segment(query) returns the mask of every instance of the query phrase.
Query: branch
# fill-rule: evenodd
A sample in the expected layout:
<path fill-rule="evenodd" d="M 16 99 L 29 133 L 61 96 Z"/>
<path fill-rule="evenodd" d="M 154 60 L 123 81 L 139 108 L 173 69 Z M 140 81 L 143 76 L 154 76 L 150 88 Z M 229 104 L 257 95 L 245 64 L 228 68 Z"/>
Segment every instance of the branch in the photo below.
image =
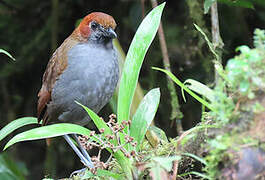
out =
<path fill-rule="evenodd" d="M 219 27 L 218 12 L 217 3 L 216 1 L 212 4 L 211 9 L 211 15 L 212 31 L 212 40 L 214 48 L 215 49 L 217 47 L 222 48 L 224 45 L 221 38 L 220 33 Z"/>
<path fill-rule="evenodd" d="M 180 108 L 176 91 L 174 84 L 174 82 L 168 77 L 167 76 L 168 84 L 168 88 L 170 92 L 171 100 L 171 104 L 172 108 L 171 117 L 172 123 L 174 123 L 173 119 L 177 119 L 177 131 L 179 135 L 181 133 L 183 129 L 181 124 L 181 120 L 183 116 L 182 111 L 181 113 Z M 164 34 L 162 23 L 161 22 L 158 31 L 159 40 L 163 58 L 163 62 L 165 69 L 171 72 L 170 67 L 170 61 L 169 59 L 167 47 Z M 157 6 L 157 1 L 155 0 L 151 0 L 152 6 L 153 8 Z"/>
<path fill-rule="evenodd" d="M 212 33 L 212 41 L 214 50 L 216 50 L 216 48 L 218 48 L 222 49 L 222 48 L 224 45 L 220 35 L 219 25 L 218 14 L 217 1 L 216 1 L 212 4 L 211 9 L 211 15 Z M 217 58 L 218 63 L 221 64 L 222 64 L 222 53 L 219 49 L 219 51 L 216 51 L 218 55 L 219 58 Z M 220 78 L 219 74 L 218 73 L 216 69 L 215 72 L 215 82 L 217 85 Z"/>

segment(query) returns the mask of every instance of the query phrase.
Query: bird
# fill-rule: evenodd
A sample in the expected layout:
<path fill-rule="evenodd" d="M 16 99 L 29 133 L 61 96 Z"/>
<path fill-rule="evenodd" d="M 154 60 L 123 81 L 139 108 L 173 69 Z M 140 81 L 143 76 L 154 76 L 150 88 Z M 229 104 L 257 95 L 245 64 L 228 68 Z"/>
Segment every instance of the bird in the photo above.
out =
<path fill-rule="evenodd" d="M 115 31 L 116 23 L 113 17 L 102 12 L 93 12 L 84 17 L 76 29 L 64 41 L 55 51 L 48 62 L 46 69 L 43 75 L 41 88 L 38 93 L 37 114 L 39 122 L 42 120 L 42 125 L 45 125 L 56 122 L 63 122 L 72 123 L 84 126 L 88 124 L 91 120 L 85 110 L 74 101 L 76 101 L 88 107 L 97 113 L 108 103 L 114 92 L 118 82 L 119 74 L 118 58 L 116 49 L 114 48 L 112 40 L 117 37 Z M 83 147 L 79 143 L 77 135 L 73 134 L 74 139 L 77 141 L 79 148 L 73 143 L 69 135 L 64 135 L 64 138 L 73 149 L 86 166 L 92 168 L 94 167 L 92 163 L 89 155 Z"/>

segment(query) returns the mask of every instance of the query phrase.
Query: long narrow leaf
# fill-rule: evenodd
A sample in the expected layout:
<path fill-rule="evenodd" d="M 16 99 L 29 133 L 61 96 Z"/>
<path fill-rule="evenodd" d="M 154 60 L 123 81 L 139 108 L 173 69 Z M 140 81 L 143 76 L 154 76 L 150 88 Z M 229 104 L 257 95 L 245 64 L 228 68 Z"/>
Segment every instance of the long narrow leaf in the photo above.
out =
<path fill-rule="evenodd" d="M 211 102 L 215 101 L 214 100 L 214 93 L 212 89 L 211 89 L 207 86 L 195 80 L 191 79 L 187 79 L 184 83 L 185 86 L 197 93 L 205 97 Z"/>
<path fill-rule="evenodd" d="M 142 141 L 145 135 L 147 130 L 151 123 L 156 113 L 159 103 L 160 97 L 160 93 L 159 88 L 155 88 L 157 89 L 153 89 L 147 93 L 141 102 L 136 112 L 133 117 L 132 123 L 130 127 L 130 136 L 134 137 L 134 138 L 137 142 L 137 149 L 139 148 Z"/>
<path fill-rule="evenodd" d="M 100 129 L 104 128 L 104 133 L 102 134 L 110 134 L 112 133 L 110 129 L 104 121 L 104 120 L 101 119 L 97 114 L 87 107 L 76 101 L 77 104 L 81 106 L 85 111 L 86 109 L 86 111 L 92 120 L 95 124 L 98 129 Z"/>
<path fill-rule="evenodd" d="M 0 49 L 0 53 L 2 53 L 6 55 L 11 58 L 11 59 L 15 61 L 15 59 L 11 54 L 6 51 L 2 49 Z"/>
<path fill-rule="evenodd" d="M 182 88 L 194 98 L 200 102 L 200 103 L 204 105 L 208 108 L 213 111 L 215 111 L 211 105 L 211 104 L 208 103 L 208 102 L 201 98 L 189 89 L 178 79 L 170 72 L 166 70 L 160 68 L 154 67 L 151 68 L 157 70 L 158 70 L 163 72 L 169 76 L 176 84 Z"/>
<path fill-rule="evenodd" d="M 44 126 L 37 128 L 32 129 L 21 133 L 12 138 L 9 142 L 5 145 L 4 150 L 11 146 L 12 145 L 18 142 L 26 141 L 31 140 L 45 139 L 48 138 L 60 136 L 67 134 L 76 134 L 85 135 L 89 136 L 90 132 L 90 130 L 79 125 L 67 123 L 58 123 L 60 124 L 56 124 Z"/>
<path fill-rule="evenodd" d="M 22 117 L 24 118 L 20 118 L 13 121 L 8 124 L 3 128 L 0 131 L 0 141 L 6 137 L 8 135 L 17 129 L 26 125 L 33 124 L 38 124 L 38 119 L 34 117 Z"/>
<path fill-rule="evenodd" d="M 183 153 L 181 154 L 187 156 L 191 157 L 196 160 L 207 166 L 208 165 L 206 161 L 202 158 L 194 154 L 188 153 Z"/>
<path fill-rule="evenodd" d="M 203 31 L 198 25 L 194 24 L 195 28 L 204 36 L 204 40 L 205 39 L 210 50 L 214 55 L 214 57 L 215 55 L 217 62 L 220 58 L 217 53 L 216 53 L 214 49 L 214 45 L 210 41 L 207 36 Z"/>
<path fill-rule="evenodd" d="M 154 38 L 158 28 L 165 3 L 163 3 L 157 7 L 152 10 L 144 19 L 138 29 L 133 39 L 131 44 L 126 58 L 122 75 L 120 82 L 120 85 L 118 99 L 118 122 L 129 119 L 130 109 L 135 90 L 139 75 L 140 69 L 146 53 L 151 43 Z"/>
<path fill-rule="evenodd" d="M 134 113 L 135 113 L 137 108 L 144 96 L 143 90 L 138 82 L 136 86 L 135 94 L 134 95 L 130 110 L 130 118 L 132 118 Z M 121 73 L 123 69 L 124 64 L 126 56 L 126 55 L 121 46 L 117 38 L 113 40 L 113 44 L 118 53 L 118 57 L 120 72 L 120 76 L 121 78 Z M 117 114 L 117 109 L 119 86 L 114 93 L 114 94 L 110 102 L 110 104 L 114 113 Z"/>

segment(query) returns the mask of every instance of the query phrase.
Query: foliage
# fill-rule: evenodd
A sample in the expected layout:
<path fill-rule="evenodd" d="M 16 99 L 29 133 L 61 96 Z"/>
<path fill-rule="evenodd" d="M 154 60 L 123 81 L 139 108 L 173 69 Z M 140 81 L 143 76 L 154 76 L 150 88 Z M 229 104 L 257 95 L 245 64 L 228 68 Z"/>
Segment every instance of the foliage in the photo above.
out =
<path fill-rule="evenodd" d="M 238 118 L 236 115 L 234 101 L 239 98 L 246 97 L 252 99 L 255 97 L 255 93 L 258 89 L 264 91 L 265 87 L 264 85 L 265 81 L 264 77 L 265 61 L 265 31 L 263 30 L 256 29 L 254 33 L 254 42 L 255 48 L 251 49 L 246 46 L 241 46 L 235 50 L 242 52 L 241 54 L 229 60 L 224 71 L 221 66 L 215 65 L 219 67 L 218 71 L 221 75 L 224 81 L 219 82 L 216 87 L 212 90 L 200 83 L 194 80 L 186 80 L 190 83 L 188 86 L 182 83 L 171 73 L 163 69 L 155 68 L 154 69 L 164 72 L 171 78 L 181 87 L 192 96 L 211 110 L 208 114 L 211 118 L 214 125 L 218 125 L 220 128 L 225 126 L 226 124 L 231 123 Z M 231 138 L 233 132 L 230 132 L 223 135 L 219 135 L 207 141 L 209 154 L 203 159 L 192 154 L 185 154 L 198 160 L 204 164 L 206 175 L 200 174 L 194 174 L 209 179 L 213 179 L 218 176 L 219 171 L 218 168 L 219 163 L 223 160 L 226 155 L 224 152 L 229 148 L 235 147 Z M 198 30 L 203 34 L 212 52 L 216 58 L 219 58 L 212 47 L 211 43 L 201 29 L 195 25 Z M 205 97 L 210 100 L 210 104 L 196 95 L 191 91 L 188 88 Z M 198 129 L 205 127 L 203 123 L 195 128 Z M 260 107 L 255 103 L 254 108 L 260 109 Z M 190 134 L 187 138 L 194 137 L 194 134 Z M 227 96 L 231 93 L 235 96 Z M 195 172 L 189 172 L 191 175 Z M 181 176 L 188 175 L 186 173 Z M 239 144 L 244 142 L 238 142 Z"/>
<path fill-rule="evenodd" d="M 218 177 L 220 175 L 220 171 L 218 170 L 218 166 L 220 163 L 227 155 L 225 150 L 226 150 L 231 147 L 232 143 L 230 135 L 226 134 L 224 135 L 219 135 L 215 138 L 213 139 L 209 139 L 207 143 L 208 143 L 209 147 L 208 146 L 209 153 L 205 158 L 205 160 L 207 163 L 204 169 L 204 170 L 210 178 L 210 179 L 214 179 L 214 177 Z"/>
<path fill-rule="evenodd" d="M 140 7 L 140 1 L 127 1 L 103 0 L 94 2 L 85 0 L 60 2 L 55 10 L 51 4 L 58 0 L 38 2 L 31 0 L 27 1 L 9 0 L 0 4 L 1 47 L 16 57 L 16 64 L 1 61 L 0 78 L 0 99 L 2 103 L 0 109 L 0 118 L 3 126 L 22 114 L 33 115 L 36 103 L 36 93 L 39 88 L 42 74 L 53 49 L 65 39 L 73 29 L 75 20 L 94 10 L 106 11 L 114 17 L 118 25 L 119 40 L 124 50 L 128 49 L 132 37 L 141 21 L 142 13 L 150 8 L 149 2 L 145 1 L 145 7 Z M 204 16 L 202 8 L 202 1 L 187 0 L 176 3 L 168 1 L 166 12 L 163 19 L 164 29 L 172 71 L 184 86 L 211 106 L 216 111 L 204 112 L 210 110 L 203 105 L 202 109 L 203 113 L 202 123 L 194 127 L 192 126 L 198 122 L 201 113 L 199 105 L 190 99 L 189 95 L 183 96 L 184 101 L 180 100 L 181 109 L 184 115 L 182 123 L 184 129 L 193 128 L 188 130 L 189 134 L 182 139 L 180 144 L 185 146 L 197 139 L 197 135 L 201 132 L 211 132 L 212 128 L 219 132 L 227 129 L 231 124 L 238 123 L 241 111 L 237 110 L 246 99 L 255 97 L 250 101 L 255 101 L 258 97 L 255 92 L 260 91 L 258 83 L 253 83 L 251 76 L 249 81 L 244 81 L 244 69 L 238 68 L 239 73 L 233 72 L 237 69 L 223 69 L 222 65 L 215 62 L 219 57 L 215 55 L 214 45 L 211 41 L 210 34 L 210 14 Z M 223 66 L 229 57 L 234 57 L 234 48 L 242 42 L 247 45 L 250 51 L 254 50 L 251 45 L 251 33 L 255 27 L 263 27 L 265 16 L 264 12 L 265 0 L 205 0 L 204 5 L 208 12 L 213 2 L 217 1 L 221 34 L 225 44 L 223 51 Z M 156 124 L 167 133 L 168 137 L 176 137 L 174 124 L 169 125 L 169 112 L 173 107 L 169 102 L 170 97 L 165 78 L 161 78 L 161 73 L 150 70 L 150 66 L 161 66 L 161 54 L 157 39 L 152 45 L 152 50 L 147 53 L 147 60 L 143 64 L 141 72 L 140 85 L 146 90 L 160 85 L 161 97 L 161 104 L 156 117 Z M 140 152 L 146 147 L 146 159 L 156 167 L 161 166 L 149 157 L 166 157 L 174 155 L 177 146 L 176 139 L 170 139 L 169 143 L 163 142 L 158 137 L 158 141 L 151 147 L 146 140 L 138 147 Z M 213 143 L 209 139 L 209 152 L 213 152 L 209 158 L 207 171 L 214 172 L 219 170 L 224 152 L 223 147 L 229 148 L 229 135 L 222 135 L 218 137 L 210 137 Z M 24 143 L 13 147 L 8 156 L 19 159 L 22 153 L 24 157 L 32 152 L 32 148 L 44 148 L 44 143 L 37 143 Z M 61 158 L 58 162 L 53 161 L 51 167 L 60 176 L 76 166 L 79 162 Z M 254 36 L 255 51 L 262 52 L 264 32 L 259 29 L 259 36 Z M 29 169 L 34 169 L 26 179 L 36 179 L 36 172 L 40 173 L 41 168 L 36 169 L 36 164 L 32 163 L 31 158 L 26 158 L 26 162 Z M 207 88 L 213 77 L 213 63 L 221 78 L 221 82 L 215 89 L 211 83 L 211 88 Z M 11 122 L 9 128 L 0 130 L 0 140 L 19 127 Z M 244 53 L 238 48 L 236 57 L 231 59 L 234 64 L 242 64 Z M 255 103 L 251 109 L 254 114 L 263 110 L 262 104 Z M 182 175 L 182 177 L 188 174 L 206 178 L 210 177 L 191 170 L 192 171 Z M 109 172 L 98 170 L 100 177 L 113 177 Z M 115 161 L 114 175 L 121 172 L 120 165 Z M 54 18 L 50 10 L 58 12 L 58 22 L 54 24 Z M 130 105 L 131 120 L 134 114 L 137 106 Z M 57 153 L 62 150 L 63 143 L 56 144 Z M 42 166 L 44 158 L 38 156 L 38 165 Z M 106 114 L 111 111 L 107 106 L 101 113 Z M 239 80 L 232 83 L 228 75 Z M 57 42 L 53 41 L 50 34 L 57 36 Z M 242 67 L 252 68 L 253 64 L 247 62 L 247 66 Z M 178 94 L 185 91 L 183 88 L 178 88 Z M 86 173 L 96 179 L 95 174 Z M 63 150 L 66 157 L 70 152 Z M 244 87 L 246 91 L 241 91 L 240 87 Z M 193 23 L 198 25 L 195 30 Z M 207 48 L 207 44 L 210 48 L 211 54 Z M 50 174 L 51 178 L 56 174 Z M 116 108 L 118 103 L 114 102 Z M 256 76 L 256 72 L 251 72 Z M 160 171 L 164 168 L 159 167 Z"/>
<path fill-rule="evenodd" d="M 153 9 L 142 22 L 137 31 L 130 47 L 124 66 L 122 78 L 120 84 L 120 88 L 118 100 L 118 124 L 114 124 L 108 125 L 92 111 L 88 108 L 80 104 L 87 112 L 99 130 L 102 130 L 102 134 L 106 137 L 114 133 L 113 126 L 121 126 L 125 119 L 128 122 L 130 107 L 138 78 L 140 69 L 145 55 L 157 31 L 162 13 L 165 3 Z M 100 135 L 94 135 L 93 132 L 81 126 L 67 123 L 63 123 L 59 124 L 55 124 L 37 128 L 18 134 L 7 143 L 4 150 L 15 143 L 28 140 L 42 139 L 46 138 L 59 136 L 67 134 L 74 134 L 72 133 L 88 136 L 94 141 L 100 144 L 103 142 L 99 136 Z M 141 143 L 149 125 L 152 120 L 153 119 L 159 104 L 160 94 L 159 89 L 153 89 L 144 98 L 138 108 L 133 118 L 133 123 L 131 127 L 130 134 L 132 136 L 136 139 L 138 145 Z M 122 147 L 116 150 L 110 146 L 105 148 L 110 151 L 118 162 L 126 175 L 127 179 L 132 179 L 131 170 L 131 161 L 127 152 L 122 151 L 123 144 L 126 150 L 135 148 L 129 144 L 130 145 L 125 147 L 127 144 L 126 135 L 129 135 L 128 127 L 124 126 L 116 131 L 117 138 L 107 139 L 115 145 Z M 5 137 L 9 133 L 18 128 L 24 125 L 35 123 L 36 119 L 33 118 L 33 122 L 32 119 L 19 119 L 9 124 L 3 130 L 2 137 Z M 124 129 L 124 133 L 119 132 Z M 141 51 L 138 51 L 140 47 Z M 99 176 L 101 175 L 99 170 Z"/>
<path fill-rule="evenodd" d="M 0 141 L 15 130 L 26 125 L 33 124 L 38 124 L 38 122 L 37 118 L 31 117 L 23 117 L 25 118 L 20 118 L 13 121 L 0 130 Z"/>
<path fill-rule="evenodd" d="M 137 142 L 137 147 L 136 145 L 137 150 L 139 150 L 143 140 L 148 128 L 150 125 L 155 115 L 159 104 L 160 96 L 160 92 L 158 88 L 156 89 L 150 90 L 143 99 L 140 104 L 136 112 L 133 117 L 131 126 L 130 127 L 130 136 L 135 138 L 135 139 Z"/>
<path fill-rule="evenodd" d="M 264 85 L 265 81 L 264 77 L 265 61 L 265 40 L 265 30 L 256 29 L 254 33 L 254 42 L 255 48 L 251 49 L 246 46 L 240 46 L 235 50 L 241 52 L 241 54 L 229 60 L 226 67 L 225 72 L 228 80 L 217 87 L 218 92 L 217 96 L 221 100 L 225 99 L 229 101 L 219 101 L 215 104 L 219 106 L 218 112 L 222 112 L 224 113 L 212 114 L 213 117 L 225 123 L 232 122 L 233 118 L 232 118 L 234 110 L 233 99 L 236 99 L 245 97 L 251 99 L 255 98 L 255 93 L 258 89 L 264 91 Z M 217 177 L 219 173 L 218 167 L 221 161 L 228 155 L 224 153 L 228 149 L 234 149 L 237 147 L 235 143 L 239 144 L 243 144 L 255 141 L 251 140 L 242 139 L 239 137 L 235 137 L 234 132 L 228 132 L 224 134 L 216 136 L 215 138 L 208 140 L 209 150 L 209 155 L 206 156 L 207 165 L 204 169 L 211 178 Z M 228 91 L 238 95 L 234 97 L 227 99 L 226 97 L 222 99 L 222 96 L 225 96 L 224 84 L 228 84 Z M 258 105 L 255 103 L 253 109 Z"/>
<path fill-rule="evenodd" d="M 197 100 L 202 104 L 211 110 L 214 110 L 211 105 L 211 104 L 208 103 L 208 102 L 201 98 L 197 95 L 194 93 L 189 89 L 175 76 L 170 72 L 166 70 L 159 68 L 153 67 L 153 69 L 161 71 L 165 73 L 178 85 L 182 88 L 194 98 Z"/>
<path fill-rule="evenodd" d="M 60 136 L 67 134 L 75 134 L 88 135 L 90 134 L 90 130 L 79 125 L 67 123 L 60 123 L 56 124 L 35 128 L 18 134 L 10 140 L 8 142 L 5 146 L 4 149 L 5 150 L 12 145 L 19 142 L 31 140 L 45 139 L 48 138 Z"/>
<path fill-rule="evenodd" d="M 264 73 L 265 65 L 265 37 L 264 30 L 255 29 L 254 35 L 255 33 L 254 40 L 255 38 L 254 44 L 256 48 L 255 49 L 251 49 L 247 46 L 244 45 L 237 48 L 236 51 L 239 51 L 241 54 L 229 60 L 226 67 L 227 79 L 229 79 L 229 83 L 231 87 L 234 92 L 238 92 L 242 96 L 246 96 L 252 100 L 255 96 L 254 91 L 265 88 L 265 71 Z"/>
<path fill-rule="evenodd" d="M 2 49 L 0 49 L 0 53 L 2 53 L 6 55 L 12 59 L 12 60 L 16 60 L 15 59 L 11 54 L 6 51 Z"/>
<path fill-rule="evenodd" d="M 14 179 L 19 180 L 23 180 L 27 179 L 24 177 L 28 174 L 28 170 L 26 168 L 25 164 L 20 162 L 15 162 L 11 157 L 6 154 L 8 153 L 1 153 L 0 156 L 0 170 L 1 168 L 0 175 L 0 179 L 10 180 L 14 180 Z"/>
<path fill-rule="evenodd" d="M 165 4 L 162 6 L 158 6 L 155 11 L 150 12 L 145 18 L 139 27 L 133 39 L 127 54 L 122 75 L 120 82 L 119 92 L 118 99 L 118 121 L 127 120 L 129 119 L 129 114 L 130 108 L 134 94 L 139 75 L 141 65 L 142 65 L 145 55 L 150 45 L 154 38 L 158 28 L 160 21 L 161 15 L 162 10 Z"/>
<path fill-rule="evenodd" d="M 216 87 L 217 96 L 219 100 L 215 107 L 219 105 L 218 112 L 222 112 L 224 113 L 213 114 L 215 113 L 210 114 L 216 119 L 218 119 L 222 122 L 227 123 L 229 122 L 232 123 L 233 118 L 236 119 L 234 115 L 234 109 L 233 100 L 244 97 L 252 99 L 255 97 L 255 93 L 258 89 L 264 91 L 264 82 L 265 84 L 264 73 L 265 66 L 264 64 L 265 60 L 264 47 L 265 43 L 264 39 L 265 35 L 264 30 L 256 29 L 254 33 L 254 42 L 255 48 L 251 49 L 246 46 L 241 46 L 235 50 L 242 52 L 241 54 L 229 60 L 226 67 L 225 72 L 228 80 Z M 251 140 L 246 140 L 239 137 L 235 137 L 234 132 L 228 132 L 224 134 L 216 136 L 215 138 L 208 140 L 209 150 L 208 148 L 209 153 L 206 157 L 207 164 L 204 169 L 207 173 L 208 176 L 212 178 L 217 177 L 220 172 L 218 168 L 223 159 L 228 155 L 224 153 L 228 149 L 234 149 L 237 147 L 235 144 L 243 144 L 255 141 Z M 233 92 L 234 95 L 237 94 L 235 97 L 227 99 L 226 93 L 224 86 L 226 83 L 228 86 L 228 92 Z M 257 103 L 252 106 L 256 107 Z"/>

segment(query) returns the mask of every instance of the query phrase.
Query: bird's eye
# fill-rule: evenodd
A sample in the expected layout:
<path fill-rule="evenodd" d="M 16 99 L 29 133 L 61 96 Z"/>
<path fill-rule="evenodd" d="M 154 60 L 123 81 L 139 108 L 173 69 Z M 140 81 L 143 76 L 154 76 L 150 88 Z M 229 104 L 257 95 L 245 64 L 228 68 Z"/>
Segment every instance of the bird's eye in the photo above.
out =
<path fill-rule="evenodd" d="M 91 26 L 92 29 L 96 29 L 98 26 L 99 25 L 95 22 L 91 22 L 90 26 Z"/>

